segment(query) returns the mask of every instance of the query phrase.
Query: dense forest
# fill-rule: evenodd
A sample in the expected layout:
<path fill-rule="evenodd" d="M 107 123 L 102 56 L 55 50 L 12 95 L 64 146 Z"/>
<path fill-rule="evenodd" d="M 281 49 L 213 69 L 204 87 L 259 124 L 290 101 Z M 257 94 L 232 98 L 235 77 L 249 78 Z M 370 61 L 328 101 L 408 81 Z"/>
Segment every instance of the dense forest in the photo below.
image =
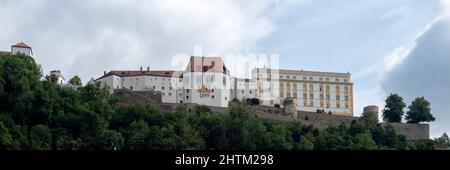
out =
<path fill-rule="evenodd" d="M 448 135 L 435 140 L 409 141 L 404 136 L 396 134 L 391 126 L 382 127 L 378 122 L 368 120 L 363 123 L 353 122 L 349 125 L 343 124 L 323 130 L 297 123 L 283 123 L 269 122 L 254 116 L 243 103 L 231 108 L 228 114 L 212 113 L 209 108 L 200 106 L 196 108 L 195 113 L 187 113 L 185 108 L 181 105 L 173 112 L 162 112 L 149 105 L 140 105 L 126 106 L 118 104 L 116 98 L 108 93 L 100 84 L 89 84 L 76 88 L 63 87 L 56 84 L 56 78 L 49 76 L 43 77 L 40 66 L 30 56 L 19 55 L 0 55 L 0 150 L 140 150 L 144 149 L 173 150 L 223 150 L 246 149 L 250 150 L 273 149 L 277 150 L 304 149 L 330 150 L 337 149 L 361 149 L 365 150 L 382 149 L 434 149 L 436 145 L 443 147 L 449 147 Z M 69 82 L 75 84 L 81 84 L 80 78 L 76 77 Z"/>

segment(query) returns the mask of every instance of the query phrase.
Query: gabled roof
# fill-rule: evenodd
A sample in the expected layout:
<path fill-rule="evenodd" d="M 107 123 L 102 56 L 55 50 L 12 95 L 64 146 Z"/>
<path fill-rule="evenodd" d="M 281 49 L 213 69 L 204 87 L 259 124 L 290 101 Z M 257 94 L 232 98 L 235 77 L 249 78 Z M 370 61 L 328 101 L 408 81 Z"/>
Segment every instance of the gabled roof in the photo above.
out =
<path fill-rule="evenodd" d="M 18 43 L 14 45 L 11 46 L 14 47 L 27 48 L 31 48 L 30 49 L 32 48 L 23 42 L 19 42 L 21 43 Z"/>
<path fill-rule="evenodd" d="M 173 70 L 166 71 L 160 70 L 162 71 L 119 71 L 115 70 L 117 71 L 111 71 L 99 78 L 97 80 L 113 75 L 121 77 L 125 77 L 142 76 L 150 76 L 167 77 L 179 77 L 183 74 L 182 73 L 181 71 L 171 71 Z"/>
<path fill-rule="evenodd" d="M 220 57 L 212 57 L 196 56 L 192 56 L 189 61 L 188 65 L 186 69 L 186 72 L 216 72 L 225 74 L 229 74 L 229 70 L 226 67 L 223 61 Z"/>

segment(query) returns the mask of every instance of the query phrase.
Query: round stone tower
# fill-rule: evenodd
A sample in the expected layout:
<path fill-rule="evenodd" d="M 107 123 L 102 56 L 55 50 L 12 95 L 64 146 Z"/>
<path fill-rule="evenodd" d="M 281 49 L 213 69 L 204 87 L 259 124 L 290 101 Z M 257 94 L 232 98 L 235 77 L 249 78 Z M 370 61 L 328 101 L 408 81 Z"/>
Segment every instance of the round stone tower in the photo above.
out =
<path fill-rule="evenodd" d="M 375 105 L 370 105 L 372 106 L 367 106 L 363 108 L 363 116 L 366 117 L 371 117 L 377 120 L 378 122 L 379 107 Z"/>

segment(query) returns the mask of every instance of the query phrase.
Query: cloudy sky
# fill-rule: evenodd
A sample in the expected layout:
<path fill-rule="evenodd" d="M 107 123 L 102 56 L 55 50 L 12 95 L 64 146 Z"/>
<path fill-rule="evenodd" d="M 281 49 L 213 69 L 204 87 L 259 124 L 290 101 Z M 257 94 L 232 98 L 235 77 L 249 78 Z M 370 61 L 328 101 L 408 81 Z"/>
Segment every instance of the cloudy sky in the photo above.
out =
<path fill-rule="evenodd" d="M 432 112 L 438 120 L 431 124 L 431 132 L 433 137 L 450 131 L 450 0 L 344 0 L 340 1 L 326 0 L 219 0 L 215 1 L 203 0 L 145 0 L 0 0 L 0 50 L 7 51 L 13 43 L 23 41 L 33 47 L 34 57 L 42 65 L 44 73 L 59 68 L 67 78 L 80 74 L 84 83 L 91 77 L 98 78 L 105 71 L 116 69 L 137 69 L 141 66 L 149 66 L 153 69 L 172 69 L 184 67 L 188 55 L 192 55 L 201 47 L 201 52 L 205 55 L 235 56 L 226 59 L 226 63 L 236 75 L 245 76 L 240 70 L 239 64 L 252 65 L 252 55 L 277 54 L 280 60 L 279 64 L 280 68 L 341 72 L 352 72 L 355 92 L 355 114 L 360 115 L 363 106 L 373 104 L 383 106 L 384 99 L 388 93 L 399 93 L 408 105 L 416 97 L 423 96 L 432 102 Z"/>

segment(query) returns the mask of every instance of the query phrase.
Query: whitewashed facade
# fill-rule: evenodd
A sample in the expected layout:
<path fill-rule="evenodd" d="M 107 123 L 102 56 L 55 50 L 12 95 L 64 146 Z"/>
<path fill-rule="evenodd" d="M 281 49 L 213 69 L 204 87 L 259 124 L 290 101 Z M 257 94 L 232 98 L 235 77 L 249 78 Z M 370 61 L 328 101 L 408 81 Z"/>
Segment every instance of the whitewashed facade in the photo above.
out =
<path fill-rule="evenodd" d="M 228 103 L 234 99 L 242 101 L 249 98 L 256 98 L 260 99 L 262 105 L 271 106 L 278 104 L 282 107 L 285 99 L 289 97 L 294 98 L 297 103 L 297 110 L 315 112 L 319 109 L 337 115 L 353 116 L 353 86 L 350 73 L 315 72 L 299 70 L 285 70 L 261 68 L 255 68 L 252 72 L 252 79 L 244 79 L 232 77 L 225 65 L 220 57 L 191 57 L 187 67 L 184 71 L 152 71 L 148 68 L 144 71 L 141 69 L 137 71 L 112 71 L 108 73 L 96 80 L 104 83 L 111 93 L 116 89 L 128 89 L 132 91 L 154 91 L 162 93 L 162 102 L 169 103 L 194 103 L 202 105 L 222 107 L 228 107 Z"/>
<path fill-rule="evenodd" d="M 14 54 L 21 53 L 26 55 L 31 56 L 33 55 L 32 50 L 32 48 L 23 42 L 21 42 L 11 46 L 11 53 Z"/>
<path fill-rule="evenodd" d="M 256 82 L 252 79 L 248 79 L 236 78 L 235 81 L 235 98 L 241 101 L 243 101 L 246 99 L 257 98 L 256 93 Z"/>

